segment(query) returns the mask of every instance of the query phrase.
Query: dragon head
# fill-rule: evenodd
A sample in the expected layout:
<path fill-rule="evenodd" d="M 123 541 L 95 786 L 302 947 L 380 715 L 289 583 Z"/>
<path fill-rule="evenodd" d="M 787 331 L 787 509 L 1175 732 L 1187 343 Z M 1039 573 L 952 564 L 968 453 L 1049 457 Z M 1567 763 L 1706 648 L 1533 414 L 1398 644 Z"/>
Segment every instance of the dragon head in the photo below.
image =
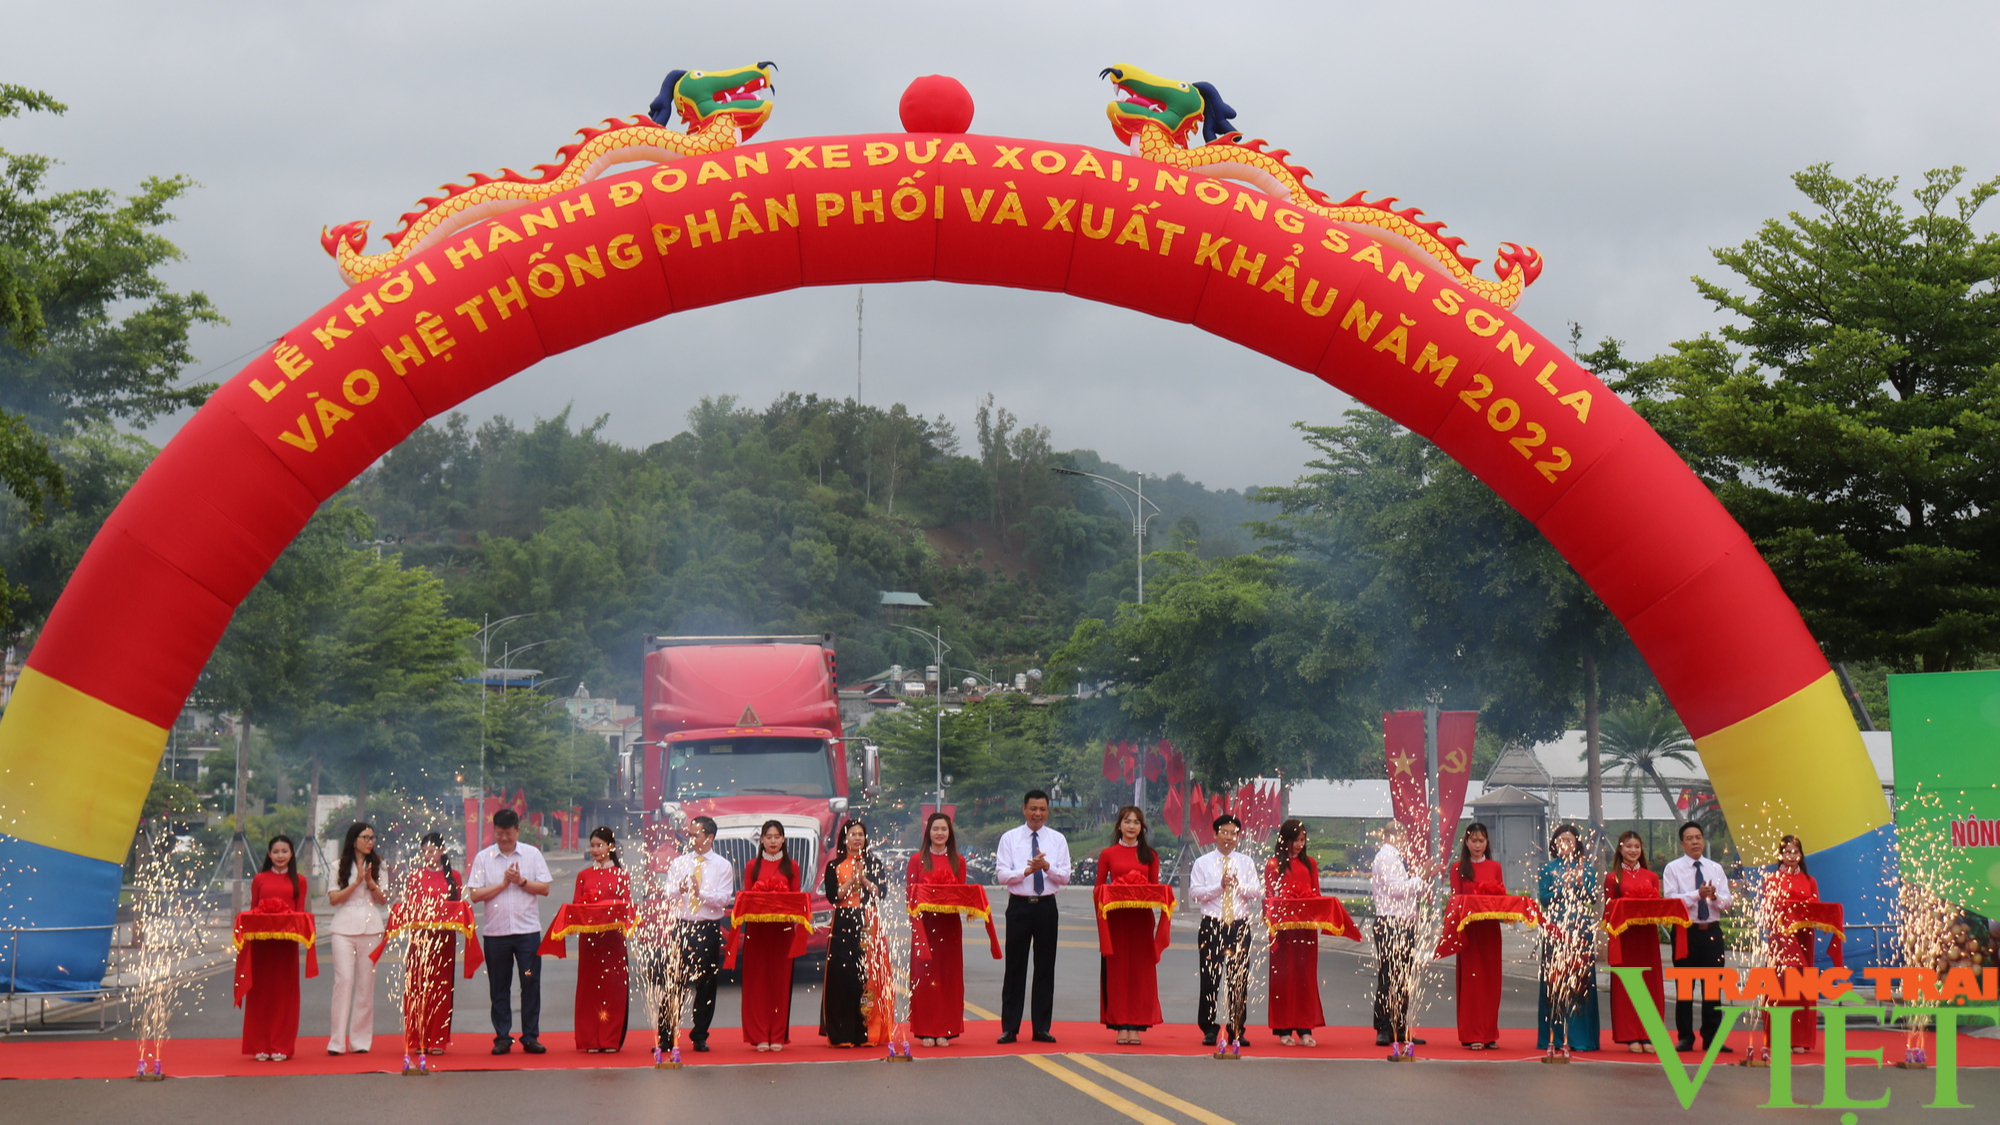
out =
<path fill-rule="evenodd" d="M 674 70 L 667 75 L 649 110 L 650 118 L 663 126 L 677 113 L 691 133 L 722 115 L 727 115 L 746 142 L 767 120 L 775 104 L 764 96 L 774 92 L 770 79 L 776 64 L 766 61 L 726 71 Z"/>
<path fill-rule="evenodd" d="M 1146 122 L 1162 126 L 1182 145 L 1197 123 L 1201 124 L 1204 141 L 1212 141 L 1232 131 L 1232 120 L 1236 111 L 1225 103 L 1213 85 L 1205 82 L 1177 82 L 1125 64 L 1118 64 L 1104 69 L 1099 76 L 1109 78 L 1122 97 L 1107 104 L 1107 115 L 1120 142 L 1128 143 Z"/>
<path fill-rule="evenodd" d="M 364 251 L 368 240 L 369 220 L 358 220 L 343 223 L 330 228 L 323 228 L 322 243 L 324 249 L 329 255 L 338 258 L 340 243 L 345 242 L 352 251 L 358 254 Z"/>

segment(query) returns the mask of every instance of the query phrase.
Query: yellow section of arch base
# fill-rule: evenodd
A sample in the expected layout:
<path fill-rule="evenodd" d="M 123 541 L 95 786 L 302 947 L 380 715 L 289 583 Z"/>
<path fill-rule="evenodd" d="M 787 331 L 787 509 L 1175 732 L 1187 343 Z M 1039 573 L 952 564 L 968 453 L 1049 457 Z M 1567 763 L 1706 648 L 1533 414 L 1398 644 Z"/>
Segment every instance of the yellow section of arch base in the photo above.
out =
<path fill-rule="evenodd" d="M 1799 836 L 1809 853 L 1844 843 L 1891 821 L 1889 805 L 1834 672 L 1829 673 L 1787 698 L 1743 720 L 1696 740 L 1704 764 L 1745 859 L 1759 863 L 1785 833 Z"/>
<path fill-rule="evenodd" d="M 169 732 L 98 700 L 29 667 L 20 676 L 0 728 L 0 831 L 19 839 L 95 859 L 121 864 L 127 855 L 137 821 Z"/>

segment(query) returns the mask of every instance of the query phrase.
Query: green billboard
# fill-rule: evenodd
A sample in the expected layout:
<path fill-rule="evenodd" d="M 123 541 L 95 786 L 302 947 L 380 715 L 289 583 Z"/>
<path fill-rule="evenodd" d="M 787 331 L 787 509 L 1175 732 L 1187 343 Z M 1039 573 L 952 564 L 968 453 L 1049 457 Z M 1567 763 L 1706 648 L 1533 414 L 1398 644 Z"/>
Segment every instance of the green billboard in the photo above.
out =
<path fill-rule="evenodd" d="M 2000 670 L 1896 675 L 1887 677 L 1892 719 L 1897 831 L 1905 878 L 1925 883 L 1945 898 L 1990 919 L 2000 913 Z"/>

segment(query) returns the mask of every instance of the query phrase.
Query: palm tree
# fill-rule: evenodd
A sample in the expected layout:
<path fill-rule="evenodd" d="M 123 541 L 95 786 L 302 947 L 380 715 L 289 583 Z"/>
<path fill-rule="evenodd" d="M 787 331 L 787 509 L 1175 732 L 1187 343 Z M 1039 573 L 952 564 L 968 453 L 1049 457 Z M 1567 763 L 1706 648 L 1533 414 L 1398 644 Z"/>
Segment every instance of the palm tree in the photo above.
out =
<path fill-rule="evenodd" d="M 1604 715 L 1600 725 L 1601 750 L 1604 768 L 1621 770 L 1625 783 L 1636 785 L 1640 776 L 1651 780 L 1671 811 L 1677 807 L 1676 798 L 1659 773 L 1659 764 L 1668 760 L 1691 768 L 1696 764 L 1690 755 L 1696 747 L 1677 716 L 1658 695 L 1654 693 L 1638 704 Z"/>

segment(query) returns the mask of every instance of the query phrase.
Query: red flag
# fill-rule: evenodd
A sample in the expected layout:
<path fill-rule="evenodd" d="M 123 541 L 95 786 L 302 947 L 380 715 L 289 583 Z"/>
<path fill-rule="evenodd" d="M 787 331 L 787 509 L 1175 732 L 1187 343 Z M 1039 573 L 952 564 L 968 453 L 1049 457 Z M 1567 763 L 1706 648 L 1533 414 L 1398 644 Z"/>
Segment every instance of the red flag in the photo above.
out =
<path fill-rule="evenodd" d="M 511 806 L 518 816 L 526 817 L 528 814 L 527 803 L 525 799 L 525 788 L 518 788 Z"/>
<path fill-rule="evenodd" d="M 1448 841 L 1455 836 L 1467 790 L 1476 734 L 1477 711 L 1441 711 L 1438 718 L 1439 790 L 1438 798 L 1439 838 Z"/>
<path fill-rule="evenodd" d="M 1200 845 L 1207 846 L 1213 843 L 1212 822 L 1208 802 L 1198 781 L 1192 785 L 1188 809 L 1191 833 Z"/>
<path fill-rule="evenodd" d="M 1125 754 L 1120 757 L 1120 776 L 1123 783 L 1129 785 L 1134 782 L 1135 774 L 1135 759 L 1133 755 Z"/>
<path fill-rule="evenodd" d="M 532 830 L 541 831 L 543 822 L 543 817 L 541 813 L 531 813 L 527 818 L 528 825 Z"/>
<path fill-rule="evenodd" d="M 1144 758 L 1146 779 L 1150 783 L 1159 782 L 1165 766 L 1164 756 L 1157 751 L 1146 752 Z"/>
<path fill-rule="evenodd" d="M 569 824 L 570 838 L 567 847 L 573 850 L 579 846 L 581 837 L 581 807 L 572 807 Z"/>
<path fill-rule="evenodd" d="M 1183 834 L 1184 808 L 1181 791 L 1178 785 L 1171 785 L 1163 806 L 1163 818 L 1169 831 L 1177 836 Z"/>
<path fill-rule="evenodd" d="M 1102 774 L 1107 781 L 1118 781 L 1120 774 L 1120 757 L 1113 742 L 1106 740 L 1102 766 Z"/>
<path fill-rule="evenodd" d="M 1182 785 L 1186 779 L 1186 766 L 1184 757 L 1170 742 L 1162 741 L 1160 747 L 1165 757 L 1167 778 L 1170 785 Z"/>
<path fill-rule="evenodd" d="M 1421 859 L 1428 857 L 1430 844 L 1424 716 L 1422 711 L 1398 711 L 1383 714 L 1385 749 L 1394 817 L 1407 831 L 1412 853 Z"/>

